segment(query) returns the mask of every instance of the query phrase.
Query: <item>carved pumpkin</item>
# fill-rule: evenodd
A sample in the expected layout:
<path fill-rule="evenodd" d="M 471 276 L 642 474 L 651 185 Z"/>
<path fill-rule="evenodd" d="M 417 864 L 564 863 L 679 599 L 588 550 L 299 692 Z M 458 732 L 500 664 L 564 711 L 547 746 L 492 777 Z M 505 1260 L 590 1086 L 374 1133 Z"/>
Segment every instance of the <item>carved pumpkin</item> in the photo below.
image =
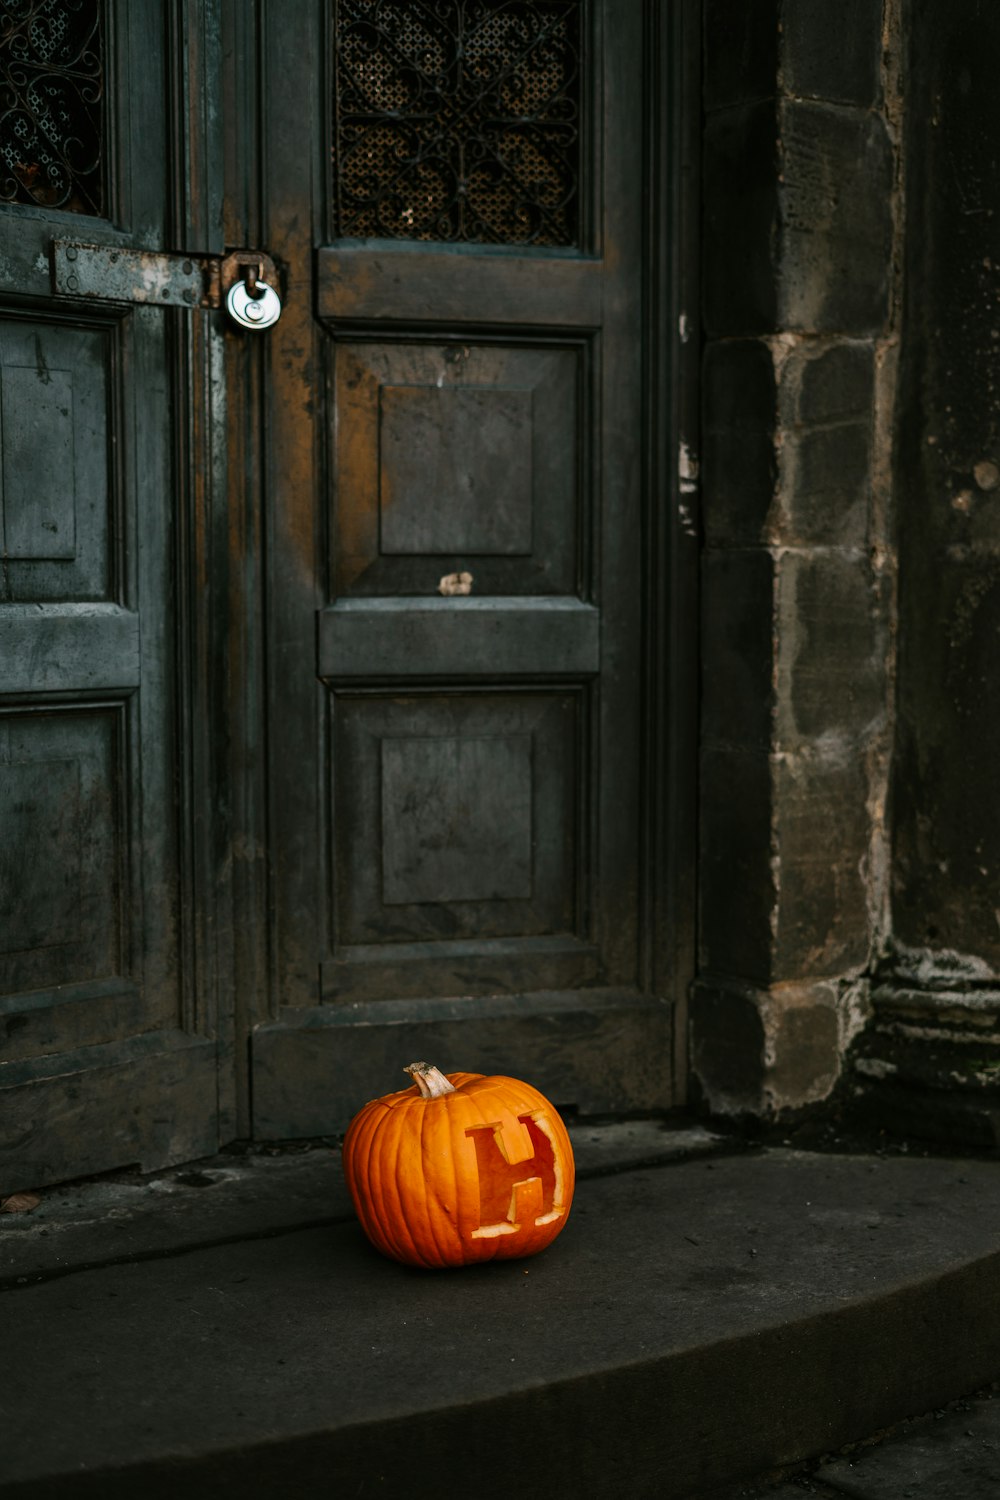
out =
<path fill-rule="evenodd" d="M 386 1255 L 410 1265 L 438 1268 L 537 1254 L 555 1238 L 568 1218 L 575 1178 L 572 1150 L 564 1124 L 550 1103 L 533 1087 L 508 1077 L 461 1073 L 446 1076 L 426 1063 L 414 1063 L 404 1070 L 414 1078 L 414 1086 L 369 1102 L 352 1121 L 343 1144 L 344 1172 L 360 1222 L 372 1243 Z"/>

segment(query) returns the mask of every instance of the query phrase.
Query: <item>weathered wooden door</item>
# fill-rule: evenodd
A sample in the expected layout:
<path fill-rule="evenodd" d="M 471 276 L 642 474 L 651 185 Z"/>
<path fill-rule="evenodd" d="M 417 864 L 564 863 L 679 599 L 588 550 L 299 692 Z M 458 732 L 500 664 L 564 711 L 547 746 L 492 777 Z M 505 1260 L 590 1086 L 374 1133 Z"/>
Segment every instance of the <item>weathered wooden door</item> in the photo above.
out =
<path fill-rule="evenodd" d="M 655 840 L 644 756 L 644 551 L 649 536 L 644 439 L 645 29 L 651 10 L 640 1 L 382 0 L 294 1 L 264 11 L 262 147 L 264 238 L 286 273 L 287 310 L 267 341 L 262 454 L 265 524 L 272 964 L 268 1014 L 251 1036 L 255 1130 L 264 1135 L 321 1133 L 345 1122 L 361 1098 L 399 1084 L 403 1064 L 425 1055 L 442 1066 L 525 1073 L 562 1103 L 602 1111 L 673 1103 L 672 1004 L 649 983 L 649 851 Z"/>
<path fill-rule="evenodd" d="M 184 422 L 175 381 L 183 316 L 160 307 L 81 301 L 53 290 L 53 242 L 82 241 L 119 250 L 162 245 L 179 227 L 170 221 L 168 14 L 160 0 L 106 7 L 98 1 L 23 0 L 0 11 L 0 665 L 0 1192 L 135 1162 L 193 1157 L 214 1149 L 218 1140 L 216 1050 L 205 990 L 195 982 L 191 890 L 181 878 L 191 851 L 181 814 L 187 780 L 178 541 L 184 512 L 178 457 Z"/>
<path fill-rule="evenodd" d="M 684 1059 L 675 1044 L 691 922 L 690 890 L 663 851 L 691 823 L 667 790 L 668 705 L 680 697 L 671 649 L 677 528 L 659 509 L 670 402 L 658 340 L 676 316 L 664 246 L 669 112 L 658 97 L 672 30 L 651 0 L 25 0 L 3 9 L 0 240 L 0 436 L 3 528 L 0 602 L 0 1191 L 135 1162 L 149 1167 L 198 1155 L 235 1136 L 284 1137 L 331 1133 L 420 1055 L 443 1067 L 523 1073 L 563 1106 L 634 1111 L 676 1103 Z M 284 310 L 268 331 L 239 330 L 195 288 L 241 245 L 273 255 Z"/>

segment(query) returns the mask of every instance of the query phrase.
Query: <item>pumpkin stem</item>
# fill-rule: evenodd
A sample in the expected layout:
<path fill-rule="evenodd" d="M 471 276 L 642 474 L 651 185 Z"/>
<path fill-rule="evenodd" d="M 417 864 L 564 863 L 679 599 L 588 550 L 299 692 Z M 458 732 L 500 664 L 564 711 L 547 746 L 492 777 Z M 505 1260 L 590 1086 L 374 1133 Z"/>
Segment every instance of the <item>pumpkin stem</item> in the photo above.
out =
<path fill-rule="evenodd" d="M 455 1090 L 448 1078 L 435 1067 L 425 1062 L 416 1062 L 405 1067 L 404 1071 L 412 1076 L 418 1087 L 423 1098 L 428 1099 L 440 1097 Z"/>

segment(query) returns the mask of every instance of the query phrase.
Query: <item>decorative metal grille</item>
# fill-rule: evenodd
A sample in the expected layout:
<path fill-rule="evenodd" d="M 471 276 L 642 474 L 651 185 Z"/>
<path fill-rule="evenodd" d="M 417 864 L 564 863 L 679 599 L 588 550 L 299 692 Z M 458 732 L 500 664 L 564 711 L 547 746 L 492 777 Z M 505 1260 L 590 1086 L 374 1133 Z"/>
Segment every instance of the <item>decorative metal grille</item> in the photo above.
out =
<path fill-rule="evenodd" d="M 338 0 L 336 15 L 336 119 L 334 160 L 340 236 L 543 245 L 574 245 L 579 234 L 581 0 Z"/>
<path fill-rule="evenodd" d="M 103 213 L 102 116 L 103 80 L 100 0 L 8 0 L 0 5 L 0 200 L 98 214 Z"/>

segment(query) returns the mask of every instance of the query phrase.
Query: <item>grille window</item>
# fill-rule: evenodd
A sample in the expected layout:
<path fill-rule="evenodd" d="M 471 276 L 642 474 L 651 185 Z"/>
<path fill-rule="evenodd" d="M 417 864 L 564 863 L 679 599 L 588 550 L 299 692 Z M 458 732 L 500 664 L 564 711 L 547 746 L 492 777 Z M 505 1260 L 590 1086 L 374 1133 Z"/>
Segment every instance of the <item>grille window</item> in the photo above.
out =
<path fill-rule="evenodd" d="M 579 242 L 581 4 L 575 0 L 338 0 L 336 11 L 336 97 L 334 147 L 337 229 L 340 236 L 552 246 Z"/>
<path fill-rule="evenodd" d="M 102 105 L 104 91 L 100 0 L 8 0 L 0 5 L 0 201 L 64 209 L 98 215 L 103 214 Z"/>

